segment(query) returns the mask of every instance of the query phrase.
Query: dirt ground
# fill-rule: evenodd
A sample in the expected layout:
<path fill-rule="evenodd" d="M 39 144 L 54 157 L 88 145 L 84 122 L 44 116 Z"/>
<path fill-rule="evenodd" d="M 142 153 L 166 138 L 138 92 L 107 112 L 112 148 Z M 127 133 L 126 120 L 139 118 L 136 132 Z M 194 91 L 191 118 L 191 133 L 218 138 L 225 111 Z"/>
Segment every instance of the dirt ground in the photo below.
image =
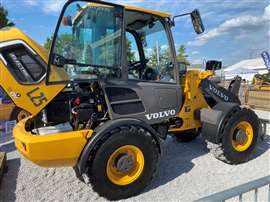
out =
<path fill-rule="evenodd" d="M 235 166 L 228 165 L 217 160 L 208 152 L 202 139 L 200 138 L 191 143 L 179 143 L 170 137 L 163 145 L 164 152 L 159 169 L 158 175 L 149 186 L 144 193 L 130 199 L 132 201 L 152 201 L 156 200 L 163 201 L 179 200 L 184 201 L 191 201 L 224 189 L 232 187 L 269 174 L 269 159 L 270 153 L 269 149 L 270 141 L 270 136 L 267 136 L 266 140 L 260 143 L 252 160 L 244 164 Z M 8 161 L 9 171 L 4 177 L 0 192 L 0 201 L 85 201 L 104 200 L 91 190 L 91 188 L 77 180 L 72 168 L 44 169 L 34 165 L 20 156 L 14 147 L 13 142 L 10 142 L 1 146 L 1 150 L 8 152 Z"/>
<path fill-rule="evenodd" d="M 252 155 L 252 159 L 248 162 L 237 166 L 229 165 L 215 159 L 208 151 L 203 139 L 199 138 L 190 143 L 179 143 L 173 138 L 168 138 L 163 144 L 164 151 L 159 168 L 158 174 L 155 178 L 143 193 L 125 201 L 192 201 L 225 189 L 245 183 L 270 174 L 270 133 L 268 132 L 265 141 L 259 143 L 257 147 L 256 152 Z M 105 199 L 100 197 L 92 191 L 91 187 L 77 180 L 72 168 L 65 168 L 49 169 L 41 168 L 33 164 L 21 156 L 16 150 L 12 140 L 4 143 L 0 144 L 0 151 L 7 151 L 8 165 L 9 169 L 3 179 L 0 191 L 0 201 L 6 202 L 13 201 L 78 201 L 104 201 Z M 262 189 L 259 193 L 259 199 L 264 202 L 267 192 Z"/>

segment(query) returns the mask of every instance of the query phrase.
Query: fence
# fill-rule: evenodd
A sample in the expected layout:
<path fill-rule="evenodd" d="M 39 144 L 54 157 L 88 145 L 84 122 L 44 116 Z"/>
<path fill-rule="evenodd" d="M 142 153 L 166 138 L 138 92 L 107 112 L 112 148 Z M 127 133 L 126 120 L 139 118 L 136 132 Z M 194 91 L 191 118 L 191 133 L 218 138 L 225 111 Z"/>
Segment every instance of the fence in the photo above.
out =
<path fill-rule="evenodd" d="M 200 199 L 195 201 L 196 202 L 223 202 L 229 199 L 231 199 L 235 197 L 238 197 L 239 201 L 242 202 L 243 200 L 243 196 L 246 192 L 247 193 L 254 191 L 254 196 L 252 200 L 252 201 L 257 202 L 258 200 L 258 194 L 259 188 L 261 188 L 265 186 L 267 186 L 268 195 L 267 198 L 269 198 L 265 201 L 270 201 L 270 176 L 266 176 L 266 177 L 261 178 L 247 183 L 242 185 L 237 186 L 227 190 L 220 192 L 214 194 Z"/>
<path fill-rule="evenodd" d="M 0 143 L 2 143 L 8 141 L 12 138 L 12 133 L 13 129 L 16 124 L 16 123 L 15 119 L 14 121 L 0 121 Z"/>

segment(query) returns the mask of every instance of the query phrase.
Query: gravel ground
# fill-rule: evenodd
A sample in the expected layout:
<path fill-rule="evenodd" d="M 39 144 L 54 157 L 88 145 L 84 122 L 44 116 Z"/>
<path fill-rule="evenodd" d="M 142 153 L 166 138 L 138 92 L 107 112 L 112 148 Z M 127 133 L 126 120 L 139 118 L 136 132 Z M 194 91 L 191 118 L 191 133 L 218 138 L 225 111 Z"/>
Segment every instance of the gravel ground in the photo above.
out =
<path fill-rule="evenodd" d="M 225 189 L 262 177 L 266 176 L 270 174 L 270 152 L 269 148 L 270 144 L 270 134 L 269 131 L 265 141 L 259 143 L 256 151 L 249 162 L 236 166 L 228 165 L 215 159 L 208 151 L 202 137 L 190 143 L 179 143 L 173 138 L 168 138 L 163 144 L 164 151 L 159 168 L 158 175 L 142 194 L 129 199 L 126 201 L 192 201 Z M 4 144 L 0 144 L 0 151 L 7 151 L 9 169 L 7 174 L 4 176 L 0 191 L 0 201 L 92 201 L 104 201 L 105 199 L 100 197 L 92 190 L 90 186 L 84 184 L 77 180 L 72 168 L 44 169 L 36 166 L 22 157 L 15 149 L 13 142 L 9 141 Z M 265 200 L 265 196 L 261 196 L 259 191 L 259 197 L 263 197 L 261 201 Z M 262 193 L 266 194 L 266 188 Z"/>

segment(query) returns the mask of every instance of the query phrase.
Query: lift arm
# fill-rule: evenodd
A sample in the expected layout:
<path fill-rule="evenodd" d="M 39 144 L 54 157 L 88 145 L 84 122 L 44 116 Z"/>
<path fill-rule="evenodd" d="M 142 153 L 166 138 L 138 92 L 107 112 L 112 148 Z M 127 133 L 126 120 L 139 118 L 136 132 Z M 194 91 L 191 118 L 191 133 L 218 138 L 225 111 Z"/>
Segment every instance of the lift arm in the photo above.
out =
<path fill-rule="evenodd" d="M 202 93 L 203 91 L 206 97 L 208 97 L 206 96 L 213 98 L 217 103 L 221 102 L 225 102 L 236 103 L 240 105 L 241 103 L 238 97 L 238 92 L 233 92 L 218 85 L 214 82 L 210 80 L 207 78 L 206 78 L 201 81 L 201 87 Z M 236 82 L 239 83 L 238 79 Z"/>

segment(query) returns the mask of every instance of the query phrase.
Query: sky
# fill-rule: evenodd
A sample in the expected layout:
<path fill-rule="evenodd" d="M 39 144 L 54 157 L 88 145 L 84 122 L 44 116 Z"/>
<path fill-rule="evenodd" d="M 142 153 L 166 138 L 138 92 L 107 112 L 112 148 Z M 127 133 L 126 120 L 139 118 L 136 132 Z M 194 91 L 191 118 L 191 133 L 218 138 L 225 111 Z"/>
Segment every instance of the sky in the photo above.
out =
<path fill-rule="evenodd" d="M 173 33 L 176 46 L 185 45 L 187 50 L 188 59 L 194 64 L 201 64 L 206 60 L 214 59 L 223 61 L 224 66 L 228 66 L 245 59 L 260 57 L 261 51 L 270 51 L 270 0 L 160 0 L 156 1 L 150 0 L 107 0 L 114 3 L 127 4 L 168 12 L 174 15 L 190 12 L 194 9 L 199 9 L 205 26 L 205 33 L 197 36 L 194 31 L 189 17 L 177 18 L 176 25 L 173 29 Z M 54 31 L 57 20 L 62 7 L 66 0 L 0 0 L 0 2 L 9 12 L 9 18 L 21 29 L 38 43 L 43 44 L 48 36 L 51 36 Z"/>

